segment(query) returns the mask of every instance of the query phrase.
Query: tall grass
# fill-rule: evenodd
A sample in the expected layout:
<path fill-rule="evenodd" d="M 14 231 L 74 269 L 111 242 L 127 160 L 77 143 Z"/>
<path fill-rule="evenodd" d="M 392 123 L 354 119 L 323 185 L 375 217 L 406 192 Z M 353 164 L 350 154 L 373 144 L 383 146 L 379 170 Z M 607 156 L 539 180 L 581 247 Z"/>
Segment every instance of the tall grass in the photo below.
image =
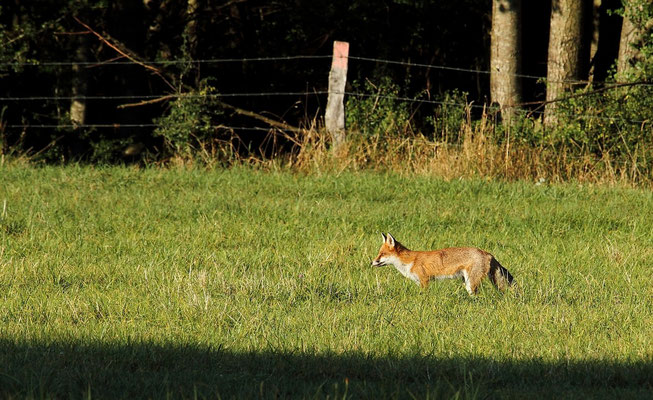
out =
<path fill-rule="evenodd" d="M 441 140 L 405 129 L 398 131 L 387 131 L 365 134 L 349 130 L 346 143 L 335 152 L 331 147 L 331 136 L 315 123 L 296 133 L 272 132 L 257 151 L 239 152 L 233 141 L 220 143 L 229 147 L 230 151 L 221 150 L 222 154 L 228 153 L 232 155 L 231 162 L 245 162 L 268 166 L 284 167 L 303 172 L 352 171 L 371 170 L 437 176 L 447 179 L 480 177 L 493 179 L 522 180 L 538 182 L 557 182 L 574 181 L 584 183 L 614 184 L 650 187 L 653 182 L 653 152 L 640 149 L 638 154 L 626 157 L 621 156 L 614 158 L 608 150 L 598 154 L 583 148 L 559 145 L 535 144 L 520 140 L 518 132 L 500 126 L 487 112 L 483 112 L 479 120 L 472 120 L 468 107 L 466 113 L 467 117 L 460 122 L 455 141 Z M 205 151 L 204 162 L 214 164 L 216 151 L 209 153 Z"/>

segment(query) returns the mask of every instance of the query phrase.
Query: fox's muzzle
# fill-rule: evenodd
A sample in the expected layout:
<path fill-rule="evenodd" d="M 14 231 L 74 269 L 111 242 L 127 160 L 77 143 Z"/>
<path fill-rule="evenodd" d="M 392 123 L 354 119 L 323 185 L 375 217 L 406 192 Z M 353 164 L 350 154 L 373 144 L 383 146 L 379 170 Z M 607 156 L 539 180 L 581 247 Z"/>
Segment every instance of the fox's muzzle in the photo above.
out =
<path fill-rule="evenodd" d="M 381 261 L 377 260 L 373 260 L 371 263 L 372 266 L 377 267 L 381 267 L 385 265 L 387 265 Z"/>

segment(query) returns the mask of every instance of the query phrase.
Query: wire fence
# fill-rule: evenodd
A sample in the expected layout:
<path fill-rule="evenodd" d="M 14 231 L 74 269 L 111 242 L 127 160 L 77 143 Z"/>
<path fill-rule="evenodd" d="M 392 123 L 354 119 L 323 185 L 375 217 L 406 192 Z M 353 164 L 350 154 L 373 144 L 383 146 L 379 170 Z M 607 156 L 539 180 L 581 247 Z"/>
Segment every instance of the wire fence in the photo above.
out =
<path fill-rule="evenodd" d="M 266 92 L 244 93 L 209 93 L 205 94 L 195 93 L 182 93 L 151 95 L 130 95 L 100 96 L 50 96 L 0 97 L 0 101 L 64 101 L 81 100 L 85 101 L 104 100 L 147 100 L 165 98 L 175 99 L 180 98 L 207 98 L 250 97 L 261 97 L 292 96 L 325 95 L 330 93 L 327 91 L 307 91 L 303 92 Z"/>
<path fill-rule="evenodd" d="M 369 62 L 391 65 L 422 68 L 446 71 L 489 75 L 493 73 L 503 74 L 520 78 L 545 81 L 550 84 L 605 84 L 609 82 L 571 79 L 555 81 L 546 81 L 546 76 L 542 76 L 517 73 L 491 71 L 487 69 L 456 67 L 435 64 L 419 63 L 358 56 L 347 56 L 349 60 Z M 254 57 L 186 60 L 155 60 L 139 61 L 143 64 L 150 65 L 168 66 L 175 65 L 191 65 L 258 62 L 270 62 L 304 60 L 322 60 L 331 59 L 333 55 L 297 55 L 293 56 Z M 0 63 L 0 67 L 10 68 L 39 67 L 49 67 L 53 66 L 72 67 L 76 66 L 87 67 L 114 66 L 139 66 L 137 62 L 121 58 L 116 60 L 83 62 L 79 61 L 40 61 L 6 62 Z M 653 83 L 642 82 L 642 85 L 653 86 Z"/>
<path fill-rule="evenodd" d="M 165 127 L 165 125 L 152 123 L 136 124 L 125 123 L 125 124 L 116 123 L 112 124 L 22 124 L 8 125 L 7 127 L 19 129 L 73 129 L 77 129 L 81 128 L 86 129 L 123 129 L 146 128 L 156 128 Z M 273 130 L 285 130 L 281 128 L 279 128 L 248 126 L 233 126 L 218 124 L 220 125 L 210 125 L 209 128 L 214 129 L 218 129 L 238 131 L 252 131 L 269 132 Z M 194 128 L 207 128 L 207 125 L 198 125 Z"/>
<path fill-rule="evenodd" d="M 141 61 L 145 64 L 150 65 L 160 65 L 164 66 L 169 65 L 206 64 L 232 63 L 237 62 L 266 62 L 321 59 L 331 59 L 332 55 L 297 55 L 295 56 L 254 57 L 246 58 L 199 59 L 197 60 L 163 60 Z M 14 68 L 19 67 L 64 66 L 83 66 L 88 67 L 95 66 L 118 65 L 139 65 L 133 61 L 119 59 L 105 62 L 91 61 L 87 62 L 71 61 L 37 61 L 15 62 L 6 62 L 0 63 L 0 67 L 10 67 Z"/>
<path fill-rule="evenodd" d="M 184 98 L 214 98 L 259 97 L 302 97 L 324 95 L 329 95 L 328 91 L 307 91 L 303 92 L 269 92 L 247 93 L 197 94 L 133 95 L 103 96 L 44 96 L 22 97 L 0 97 L 0 101 L 70 101 L 75 100 L 82 101 L 111 100 L 115 101 L 122 100 L 149 100 L 166 98 L 171 99 Z M 493 110 L 490 106 L 477 104 L 457 102 L 452 102 L 368 93 L 346 91 L 338 94 L 362 98 L 372 98 L 403 102 L 461 108 L 459 109 Z M 586 120 L 590 119 L 602 121 L 620 122 L 627 124 L 640 125 L 653 122 L 646 120 L 634 120 L 618 117 L 604 116 L 593 114 L 583 114 L 559 111 L 555 115 L 572 117 Z M 117 124 L 82 125 L 88 128 L 133 128 L 137 127 L 146 128 L 160 126 L 156 124 L 139 124 L 135 125 Z M 8 128 L 68 128 L 67 124 L 59 125 L 44 125 L 10 124 L 3 127 Z M 546 113 L 542 110 L 527 110 L 516 108 L 513 112 L 524 115 L 535 115 L 540 116 Z"/>
<path fill-rule="evenodd" d="M 130 95 L 107 95 L 73 96 L 67 95 L 45 96 L 8 96 L 0 97 L 0 102 L 42 102 L 83 101 L 144 101 L 161 99 L 202 98 L 275 97 L 302 97 L 327 95 L 331 92 L 324 90 L 309 91 L 221 93 L 177 93 Z M 270 62 L 306 60 L 324 60 L 331 59 L 332 55 L 299 55 L 289 56 L 187 60 L 147 61 L 142 63 L 149 65 L 214 64 L 227 63 Z M 476 109 L 486 109 L 487 105 L 459 102 L 450 102 L 439 100 L 361 92 L 345 91 L 344 95 L 361 98 L 375 98 L 408 103 Z M 141 65 L 131 60 L 118 59 L 107 62 L 38 61 L 0 63 L 0 67 L 10 68 L 27 67 L 71 67 L 75 66 L 92 67 Z M 30 128 L 44 129 L 89 128 L 155 128 L 161 125 L 144 123 L 145 124 L 87 124 L 83 125 L 61 124 L 4 124 L 3 128 L 25 129 Z M 441 65 L 416 63 L 355 56 L 349 56 L 350 60 L 450 71 L 479 74 L 491 74 L 490 70 L 453 67 Z M 647 120 L 636 120 L 591 114 L 566 113 L 561 111 L 556 111 L 557 115 L 570 116 L 580 119 L 592 119 L 641 125 L 652 122 Z M 545 111 L 514 108 L 514 112 L 526 115 L 543 115 Z M 545 77 L 521 74 L 509 74 L 520 78 L 544 80 Z M 269 128 L 245 127 L 225 127 L 236 130 L 269 130 Z M 556 83 L 573 84 L 589 84 L 584 80 L 565 80 Z M 651 87 L 653 83 L 640 82 L 641 85 Z"/>

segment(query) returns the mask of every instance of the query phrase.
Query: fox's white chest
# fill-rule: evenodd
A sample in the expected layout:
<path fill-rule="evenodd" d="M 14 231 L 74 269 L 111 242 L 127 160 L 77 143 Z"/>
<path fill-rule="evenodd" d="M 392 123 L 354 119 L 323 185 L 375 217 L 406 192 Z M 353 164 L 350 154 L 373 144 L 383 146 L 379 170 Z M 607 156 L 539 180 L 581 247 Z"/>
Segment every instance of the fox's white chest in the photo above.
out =
<path fill-rule="evenodd" d="M 411 272 L 411 269 L 413 265 L 413 263 L 404 264 L 400 260 L 396 259 L 398 260 L 394 260 L 393 264 L 398 271 L 404 276 L 419 285 L 420 281 L 419 277 L 415 273 Z"/>

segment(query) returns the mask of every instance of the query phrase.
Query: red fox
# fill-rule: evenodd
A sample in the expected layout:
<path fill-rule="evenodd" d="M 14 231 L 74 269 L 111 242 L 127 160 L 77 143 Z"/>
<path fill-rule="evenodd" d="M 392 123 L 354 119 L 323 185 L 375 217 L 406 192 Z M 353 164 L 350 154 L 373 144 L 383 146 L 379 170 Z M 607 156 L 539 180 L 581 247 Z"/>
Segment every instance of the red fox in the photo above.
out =
<path fill-rule="evenodd" d="M 467 290 L 470 295 L 475 294 L 481 281 L 485 276 L 489 277 L 491 282 L 500 290 L 504 290 L 507 285 L 512 285 L 513 278 L 509 271 L 500 264 L 493 255 L 480 249 L 471 247 L 455 248 L 449 248 L 433 251 L 411 251 L 398 242 L 389 232 L 387 236 L 382 234 L 383 240 L 378 256 L 372 262 L 372 266 L 379 267 L 387 265 L 394 265 L 399 272 L 424 288 L 428 285 L 430 279 L 463 278 Z"/>

